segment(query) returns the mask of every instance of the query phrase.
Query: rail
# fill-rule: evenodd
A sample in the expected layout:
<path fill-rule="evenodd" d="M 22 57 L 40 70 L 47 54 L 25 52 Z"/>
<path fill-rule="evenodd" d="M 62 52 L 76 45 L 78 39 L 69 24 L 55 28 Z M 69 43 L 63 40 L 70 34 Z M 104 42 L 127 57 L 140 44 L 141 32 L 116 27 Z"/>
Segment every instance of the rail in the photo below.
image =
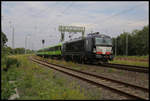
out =
<path fill-rule="evenodd" d="M 64 66 L 60 66 L 55 64 L 48 63 L 47 61 L 42 61 L 38 59 L 34 59 L 30 57 L 31 60 L 33 61 L 49 67 L 59 71 L 75 77 L 76 77 L 85 81 L 93 84 L 98 86 L 102 86 L 106 88 L 116 92 L 120 94 L 122 94 L 130 98 L 135 99 L 142 99 L 146 100 L 148 99 L 149 89 L 134 85 L 119 81 L 108 78 L 93 74 L 72 69 Z M 141 96 L 141 91 L 143 96 L 144 94 L 144 96 L 145 97 Z M 131 93 L 132 91 L 132 95 Z"/>

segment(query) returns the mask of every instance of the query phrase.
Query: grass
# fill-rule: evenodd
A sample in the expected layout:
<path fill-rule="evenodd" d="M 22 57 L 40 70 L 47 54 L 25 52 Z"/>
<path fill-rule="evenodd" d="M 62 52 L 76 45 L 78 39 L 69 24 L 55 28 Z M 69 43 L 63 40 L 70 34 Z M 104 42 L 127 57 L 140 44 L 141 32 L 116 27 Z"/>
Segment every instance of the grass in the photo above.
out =
<path fill-rule="evenodd" d="M 4 64 L 2 64 L 1 67 L 1 77 L 2 75 L 1 82 L 1 91 L 2 95 L 1 93 L 2 100 L 3 99 L 7 100 L 10 96 L 11 95 L 15 93 L 14 89 L 17 85 L 17 83 L 14 83 L 10 84 L 9 81 L 14 81 L 18 78 L 19 72 L 17 70 L 17 66 L 14 64 L 10 64 L 8 70 L 6 71 L 4 71 L 6 67 L 4 68 L 3 69 Z"/>
<path fill-rule="evenodd" d="M 142 61 L 138 62 L 140 61 L 136 61 L 122 60 L 112 60 L 114 61 L 109 61 L 109 63 L 122 64 L 130 65 L 139 66 L 149 67 L 149 63 L 147 62 L 140 62 Z"/>
<path fill-rule="evenodd" d="M 111 73 L 116 71 L 116 69 L 110 68 L 108 69 L 108 73 Z"/>
<path fill-rule="evenodd" d="M 67 62 L 64 60 L 60 60 L 62 61 L 53 59 L 47 58 L 49 59 L 45 58 L 42 58 L 38 56 L 35 56 L 35 57 L 40 59 L 43 60 L 47 60 L 48 62 L 60 65 L 72 68 L 72 69 L 81 70 L 86 69 L 86 67 L 77 63 L 71 62 L 72 61 Z"/>
<path fill-rule="evenodd" d="M 149 55 L 145 55 L 147 56 L 115 56 L 114 60 L 113 61 L 109 61 L 109 63 L 122 64 L 130 65 L 139 66 L 149 67 L 149 62 L 141 61 L 144 60 L 149 60 Z M 123 60 L 118 59 L 120 58 L 123 59 Z M 124 60 L 125 58 L 127 60 Z"/>
<path fill-rule="evenodd" d="M 115 56 L 115 58 L 124 58 L 133 59 L 142 60 L 147 59 L 145 60 L 149 59 L 149 55 L 145 55 L 147 56 Z"/>
<path fill-rule="evenodd" d="M 149 55 L 145 56 L 116 56 L 114 60 L 113 61 L 109 61 L 109 63 L 122 64 L 130 65 L 139 66 L 149 67 L 149 62 L 136 61 L 128 60 L 120 60 L 116 58 L 124 58 L 135 59 L 139 60 L 144 59 L 149 59 Z M 65 66 L 78 70 L 82 70 L 86 69 L 86 66 L 81 65 L 76 63 L 70 62 L 72 61 L 68 62 L 67 62 L 63 60 L 60 61 L 60 60 L 49 59 L 43 58 L 36 56 L 35 57 L 43 60 L 47 60 L 48 62 L 56 64 Z"/>
<path fill-rule="evenodd" d="M 61 76 L 60 76 L 52 70 L 42 66 L 37 65 L 37 64 L 30 61 L 26 57 L 30 55 L 11 55 L 13 56 L 9 56 L 9 58 L 14 58 L 18 60 L 20 64 L 19 64 L 18 68 L 15 64 L 12 64 L 9 68 L 7 72 L 2 70 L 1 72 L 2 76 L 2 84 L 1 89 L 2 95 L 2 99 L 8 99 L 14 92 L 14 88 L 17 87 L 17 90 L 18 88 L 20 98 L 17 99 L 20 100 L 30 100 L 28 99 L 35 100 L 39 99 L 42 100 L 47 100 L 47 99 L 51 100 L 55 100 L 59 99 L 63 100 L 76 99 L 74 100 L 83 99 L 96 99 L 96 97 L 91 97 L 90 95 L 86 96 L 85 93 L 86 91 L 75 83 L 74 81 L 70 82 L 67 81 L 67 79 Z M 9 83 L 9 81 L 16 81 L 16 83 L 12 84 Z M 0 65 L 2 66 L 6 65 L 4 64 Z M 72 65 L 75 65 L 71 63 L 69 63 Z"/>

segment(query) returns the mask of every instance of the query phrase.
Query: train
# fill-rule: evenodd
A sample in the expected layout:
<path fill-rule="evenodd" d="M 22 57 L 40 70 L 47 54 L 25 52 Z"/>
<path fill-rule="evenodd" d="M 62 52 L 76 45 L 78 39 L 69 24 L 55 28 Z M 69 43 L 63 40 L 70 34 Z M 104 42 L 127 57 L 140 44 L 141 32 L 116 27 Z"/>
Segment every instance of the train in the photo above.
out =
<path fill-rule="evenodd" d="M 112 61 L 114 57 L 113 54 L 112 45 L 112 41 L 111 37 L 107 35 L 101 34 L 98 32 L 94 32 L 96 33 L 90 33 L 85 37 L 81 37 L 77 38 L 61 43 L 58 44 L 54 46 L 44 48 L 37 51 L 36 54 L 37 56 L 41 56 L 46 58 L 50 58 L 55 59 L 53 58 L 59 59 L 63 59 L 67 61 L 72 61 L 82 63 L 90 62 L 93 63 L 95 62 L 98 63 Z"/>

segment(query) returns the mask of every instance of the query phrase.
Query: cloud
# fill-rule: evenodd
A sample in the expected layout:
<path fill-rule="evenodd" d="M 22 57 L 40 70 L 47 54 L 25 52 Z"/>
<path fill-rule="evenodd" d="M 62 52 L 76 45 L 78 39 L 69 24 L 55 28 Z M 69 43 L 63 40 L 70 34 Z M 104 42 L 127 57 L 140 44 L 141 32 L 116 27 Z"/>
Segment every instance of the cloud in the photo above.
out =
<path fill-rule="evenodd" d="M 101 33 L 108 34 L 113 37 L 114 36 L 119 35 L 124 29 L 127 31 L 131 31 L 136 28 L 141 29 L 144 25 L 148 25 L 148 2 L 21 2 L 15 1 L 17 2 L 2 2 L 2 17 L 3 15 L 2 24 L 3 30 L 6 34 L 9 40 L 7 44 L 11 47 L 12 37 L 12 32 L 10 28 L 9 21 L 11 21 L 15 29 L 15 47 L 24 47 L 25 43 L 25 36 L 27 36 L 27 34 L 31 34 L 30 41 L 28 44 L 28 47 L 30 44 L 30 49 L 33 45 L 35 49 L 38 49 L 42 47 L 41 39 L 45 39 L 46 40 L 45 47 L 55 44 L 59 43 L 60 39 L 60 33 L 58 30 L 58 26 L 62 24 L 64 25 L 85 26 L 86 28 L 86 34 L 90 33 L 92 31 L 98 31 Z M 143 5 L 141 6 L 136 8 L 131 11 L 127 11 L 126 13 L 119 14 L 118 13 L 136 6 L 137 5 Z M 77 37 L 82 35 L 79 33 L 73 36 Z M 68 33 L 66 33 L 66 38 L 64 39 L 68 40 Z M 117 16 L 112 16 L 116 14 L 118 14 Z"/>

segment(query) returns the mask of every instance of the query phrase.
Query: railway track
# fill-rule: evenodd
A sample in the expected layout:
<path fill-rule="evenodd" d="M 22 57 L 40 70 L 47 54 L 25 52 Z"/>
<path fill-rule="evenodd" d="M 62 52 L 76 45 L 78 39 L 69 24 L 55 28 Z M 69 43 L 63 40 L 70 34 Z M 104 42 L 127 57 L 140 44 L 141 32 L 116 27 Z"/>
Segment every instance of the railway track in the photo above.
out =
<path fill-rule="evenodd" d="M 147 100 L 149 99 L 149 90 L 148 88 L 144 88 L 139 86 L 133 85 L 123 82 L 115 80 L 108 78 L 107 78 L 97 75 L 85 72 L 84 72 L 77 70 L 72 69 L 64 66 L 60 66 L 55 64 L 48 63 L 47 61 L 42 61 L 39 59 L 32 58 L 30 57 L 31 60 L 38 63 L 51 68 L 64 73 L 83 80 L 87 82 L 95 85 L 99 87 L 103 86 L 103 87 L 115 92 L 116 93 L 123 95 L 130 99 L 134 99 Z"/>
<path fill-rule="evenodd" d="M 136 72 L 147 73 L 149 73 L 149 68 L 148 67 L 134 66 L 128 65 L 118 64 L 104 63 L 103 64 L 99 64 L 95 66 L 102 66 L 107 67 L 111 68 L 109 67 L 113 68 L 125 70 Z"/>

